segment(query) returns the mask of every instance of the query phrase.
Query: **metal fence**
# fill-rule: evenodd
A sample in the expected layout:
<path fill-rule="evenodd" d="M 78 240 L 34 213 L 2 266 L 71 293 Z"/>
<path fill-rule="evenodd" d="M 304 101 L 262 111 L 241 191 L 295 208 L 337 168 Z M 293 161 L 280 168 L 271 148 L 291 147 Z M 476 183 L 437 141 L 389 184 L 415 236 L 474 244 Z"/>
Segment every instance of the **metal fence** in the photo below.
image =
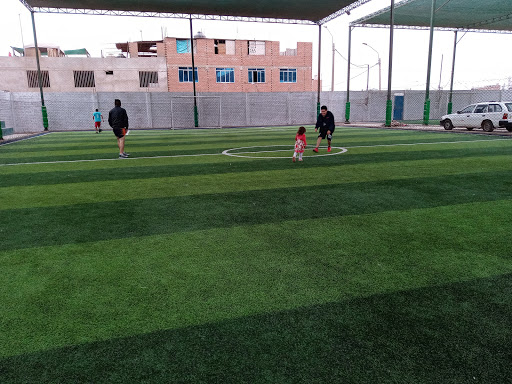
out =
<path fill-rule="evenodd" d="M 81 130 L 92 129 L 93 123 L 92 114 L 97 107 L 106 120 L 116 98 L 121 99 L 123 107 L 127 110 L 132 128 L 194 128 L 194 106 L 192 94 L 188 93 L 147 92 L 101 93 L 46 93 L 45 98 L 50 130 Z M 289 93 L 201 93 L 197 99 L 199 127 L 206 128 L 244 126 L 266 126 L 311 124 L 315 123 L 317 95 L 315 92 L 291 92 Z M 7 126 L 13 127 L 16 133 L 43 131 L 39 92 L 19 93 L 0 92 L 0 120 L 6 121 Z M 371 122 L 376 123 L 385 123 L 387 91 L 350 91 L 350 122 L 355 123 Z M 407 123 L 422 123 L 425 98 L 425 91 L 398 90 L 393 92 L 393 119 Z M 512 100 L 512 90 L 466 90 L 453 92 L 453 111 L 457 111 L 470 104 L 485 101 Z M 321 92 L 320 102 L 332 111 L 338 123 L 345 122 L 346 92 Z M 437 124 L 441 116 L 447 113 L 449 97 L 449 91 L 430 91 L 430 114 L 431 124 Z"/>

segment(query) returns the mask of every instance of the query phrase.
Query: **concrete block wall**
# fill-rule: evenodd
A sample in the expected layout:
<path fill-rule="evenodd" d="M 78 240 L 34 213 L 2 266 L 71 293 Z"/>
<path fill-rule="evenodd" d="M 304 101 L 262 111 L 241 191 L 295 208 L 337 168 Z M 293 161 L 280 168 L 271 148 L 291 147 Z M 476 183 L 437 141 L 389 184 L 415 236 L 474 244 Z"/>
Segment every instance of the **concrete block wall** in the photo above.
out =
<path fill-rule="evenodd" d="M 97 107 L 104 116 L 106 129 L 110 129 L 107 122 L 109 110 L 114 107 L 114 99 L 119 98 L 129 115 L 130 128 L 194 128 L 192 92 L 155 93 L 145 92 L 81 92 L 68 93 L 49 93 L 45 94 L 50 130 L 93 130 L 92 114 Z M 269 126 L 313 124 L 316 119 L 316 106 L 317 94 L 313 92 L 259 92 L 249 93 L 227 92 L 199 92 L 198 97 L 199 123 L 201 127 Z M 5 121 L 7 126 L 14 128 L 15 133 L 43 131 L 40 95 L 34 92 L 0 92 L 0 120 Z M 351 91 L 351 122 L 384 122 L 387 91 Z M 512 91 L 501 91 L 498 97 L 495 91 L 455 91 L 453 98 L 453 111 L 479 101 L 504 100 L 512 100 Z M 423 116 L 424 91 L 392 91 L 404 93 L 404 120 L 421 120 Z M 345 121 L 346 92 L 321 92 L 320 102 L 331 110 L 338 124 Z M 431 119 L 435 120 L 446 114 L 448 99 L 448 91 L 434 91 L 431 95 Z"/>
<path fill-rule="evenodd" d="M 63 92 L 133 92 L 137 91 L 158 92 L 167 92 L 167 69 L 165 57 L 144 57 L 130 59 L 110 57 L 104 58 L 41 57 L 41 71 L 48 71 L 50 80 L 50 88 L 44 88 L 44 93 Z M 36 57 L 0 57 L 0 66 L 1 70 L 0 81 L 0 90 L 8 90 L 12 92 L 32 92 L 39 93 L 39 87 L 28 88 L 27 71 L 37 71 Z M 74 71 L 94 71 L 95 87 L 87 88 L 75 88 L 74 77 Z M 148 88 L 140 88 L 139 71 L 158 71 L 159 82 Z M 107 70 L 113 72 L 113 74 L 107 74 Z"/>

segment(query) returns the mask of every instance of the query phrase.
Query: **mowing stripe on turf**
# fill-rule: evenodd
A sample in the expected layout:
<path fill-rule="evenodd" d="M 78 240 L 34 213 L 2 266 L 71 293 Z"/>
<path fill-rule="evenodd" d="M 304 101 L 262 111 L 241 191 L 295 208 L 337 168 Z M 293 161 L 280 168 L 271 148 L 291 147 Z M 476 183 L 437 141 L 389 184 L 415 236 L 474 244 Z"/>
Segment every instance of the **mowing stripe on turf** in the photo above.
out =
<path fill-rule="evenodd" d="M 436 142 L 403 143 L 385 144 L 350 146 L 344 146 L 344 148 L 364 148 L 383 147 L 406 146 L 424 145 L 447 144 L 456 144 L 480 142 L 499 141 L 505 141 L 510 139 L 502 138 L 495 139 L 473 140 L 448 141 Z M 98 159 L 87 159 L 69 160 L 47 161 L 34 162 L 12 163 L 0 164 L 0 167 L 4 166 L 27 165 L 52 164 L 69 163 L 92 162 L 105 161 L 120 160 L 117 158 L 102 158 Z M 124 160 L 147 159 L 176 158 L 185 157 L 215 156 L 226 155 L 223 153 L 203 153 L 201 154 L 166 155 L 158 156 L 132 157 Z M 257 159 L 265 159 L 265 157 L 257 157 Z"/>

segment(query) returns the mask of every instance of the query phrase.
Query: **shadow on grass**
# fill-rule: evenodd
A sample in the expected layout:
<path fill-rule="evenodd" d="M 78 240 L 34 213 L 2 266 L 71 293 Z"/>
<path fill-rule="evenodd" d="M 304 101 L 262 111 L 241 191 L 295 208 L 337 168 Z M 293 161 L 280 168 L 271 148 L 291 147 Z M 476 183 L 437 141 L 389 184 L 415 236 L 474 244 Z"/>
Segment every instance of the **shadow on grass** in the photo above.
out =
<path fill-rule="evenodd" d="M 408 291 L 385 294 L 275 313 L 257 315 L 215 323 L 61 348 L 0 359 L 0 382 L 5 383 L 309 383 L 447 383 L 507 383 L 512 375 L 512 328 L 509 323 L 512 312 L 512 274 L 500 276 Z"/>
<path fill-rule="evenodd" d="M 463 175 L 360 183 L 347 183 L 318 186 L 249 191 L 229 193 L 196 195 L 164 198 L 127 200 L 65 206 L 3 210 L 0 219 L 0 228 L 7 228 L 12 235 L 1 239 L 0 250 L 27 248 L 39 246 L 58 245 L 123 238 L 246 225 L 254 225 L 312 218 L 333 217 L 436 207 L 475 202 L 494 201 L 512 198 L 510 186 L 510 172 L 489 172 Z M 329 196 L 328 203 L 321 200 L 321 196 Z"/>

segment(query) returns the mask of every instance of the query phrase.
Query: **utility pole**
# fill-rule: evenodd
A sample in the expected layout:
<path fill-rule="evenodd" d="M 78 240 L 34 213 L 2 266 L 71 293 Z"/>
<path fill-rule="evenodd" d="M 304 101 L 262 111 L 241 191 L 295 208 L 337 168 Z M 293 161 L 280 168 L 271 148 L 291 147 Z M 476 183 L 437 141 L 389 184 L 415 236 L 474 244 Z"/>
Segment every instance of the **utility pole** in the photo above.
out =
<path fill-rule="evenodd" d="M 332 42 L 332 67 L 331 86 L 331 92 L 335 91 L 334 90 L 335 69 L 335 48 L 334 37 L 328 28 L 324 24 L 324 26 L 331 36 Z"/>
<path fill-rule="evenodd" d="M 334 84 L 335 66 L 335 45 L 333 40 L 332 45 L 332 73 L 331 88 L 331 92 L 334 92 Z"/>

